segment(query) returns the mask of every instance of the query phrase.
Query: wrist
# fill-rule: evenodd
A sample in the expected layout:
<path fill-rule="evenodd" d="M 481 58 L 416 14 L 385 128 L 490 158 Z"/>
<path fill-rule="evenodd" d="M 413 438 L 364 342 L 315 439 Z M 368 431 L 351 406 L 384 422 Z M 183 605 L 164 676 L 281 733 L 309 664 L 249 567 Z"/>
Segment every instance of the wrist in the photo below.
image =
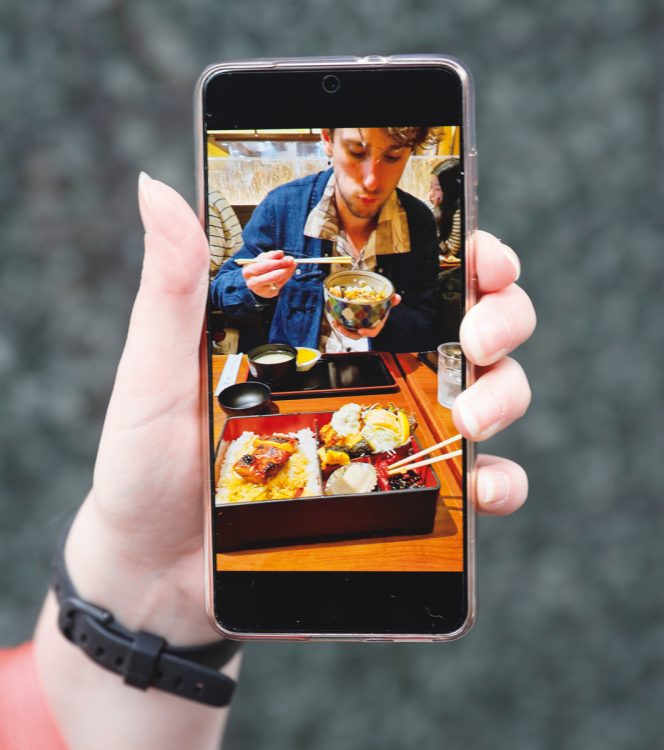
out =
<path fill-rule="evenodd" d="M 64 554 L 68 572 L 73 584 L 81 598 L 112 612 L 116 620 L 130 630 L 144 630 L 158 634 L 174 646 L 190 646 L 211 643 L 216 635 L 205 615 L 204 578 L 204 561 L 201 536 L 199 544 L 185 556 L 180 555 L 174 560 L 160 554 L 160 562 L 155 564 L 155 555 L 150 545 L 139 545 L 135 535 L 128 535 L 110 525 L 97 510 L 91 494 L 76 515 L 68 536 Z"/>
<path fill-rule="evenodd" d="M 67 641 L 58 628 L 58 607 L 54 595 L 49 593 L 41 613 L 34 638 L 36 666 L 45 695 L 69 750 L 85 749 L 108 750 L 125 747 L 180 747 L 217 749 L 229 711 L 189 701 L 157 689 L 139 691 L 125 684 L 118 676 L 94 663 L 83 651 Z M 238 653 L 222 672 L 237 681 L 241 660 Z"/>

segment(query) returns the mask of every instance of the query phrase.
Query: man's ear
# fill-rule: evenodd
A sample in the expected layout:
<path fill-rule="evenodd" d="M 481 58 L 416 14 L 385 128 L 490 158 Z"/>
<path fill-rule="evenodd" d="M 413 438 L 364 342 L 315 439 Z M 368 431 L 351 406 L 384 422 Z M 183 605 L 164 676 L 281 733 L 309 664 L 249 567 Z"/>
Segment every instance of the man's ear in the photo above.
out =
<path fill-rule="evenodd" d="M 325 128 L 321 130 L 321 138 L 324 148 L 326 154 L 328 158 L 331 158 L 333 150 L 332 137 L 333 137 L 329 129 Z"/>

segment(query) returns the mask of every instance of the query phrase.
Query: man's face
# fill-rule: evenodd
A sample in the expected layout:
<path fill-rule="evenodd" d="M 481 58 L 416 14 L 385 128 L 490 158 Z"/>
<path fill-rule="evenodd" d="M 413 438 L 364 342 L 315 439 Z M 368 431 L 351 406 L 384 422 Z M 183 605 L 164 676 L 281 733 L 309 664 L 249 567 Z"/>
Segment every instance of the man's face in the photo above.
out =
<path fill-rule="evenodd" d="M 336 182 L 336 198 L 341 199 L 352 215 L 360 219 L 372 219 L 378 215 L 383 205 L 397 186 L 412 150 L 409 146 L 399 146 L 382 128 L 339 128 L 334 130 L 331 137 L 328 131 L 323 131 L 323 141 L 326 153 L 332 160 Z"/>

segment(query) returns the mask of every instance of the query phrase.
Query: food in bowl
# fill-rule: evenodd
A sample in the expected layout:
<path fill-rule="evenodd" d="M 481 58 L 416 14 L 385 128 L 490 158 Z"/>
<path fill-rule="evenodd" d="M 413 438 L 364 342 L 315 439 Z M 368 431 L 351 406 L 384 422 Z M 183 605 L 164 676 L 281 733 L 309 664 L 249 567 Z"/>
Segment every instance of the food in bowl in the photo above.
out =
<path fill-rule="evenodd" d="M 285 352 L 281 352 L 269 352 L 258 356 L 252 361 L 262 364 L 277 364 L 287 362 L 292 359 L 292 354 Z"/>
<path fill-rule="evenodd" d="M 296 347 L 297 354 L 296 361 L 296 369 L 300 372 L 305 372 L 313 368 L 315 364 L 319 361 L 322 355 L 319 350 L 307 347 Z"/>
<path fill-rule="evenodd" d="M 293 433 L 258 435 L 252 432 L 244 432 L 228 445 L 220 471 L 216 492 L 216 504 L 299 498 L 321 495 L 322 489 L 316 451 L 317 443 L 312 430 L 305 428 Z"/>
<path fill-rule="evenodd" d="M 387 296 L 387 291 L 384 289 L 375 289 L 364 280 L 360 279 L 356 284 L 331 286 L 329 289 L 330 294 L 342 299 L 356 302 L 362 304 L 372 304 L 383 301 Z"/>
<path fill-rule="evenodd" d="M 349 330 L 355 331 L 364 328 L 373 328 L 385 319 L 392 305 L 392 299 L 395 291 L 392 282 L 385 277 L 373 272 L 360 270 L 344 270 L 330 275 L 325 281 L 324 288 L 325 308 L 328 318 Z"/>
<path fill-rule="evenodd" d="M 295 362 L 297 354 L 296 348 L 284 343 L 269 343 L 257 347 L 248 352 L 247 357 L 251 375 L 257 380 L 271 384 L 277 384 L 285 381 L 295 374 L 296 368 Z"/>

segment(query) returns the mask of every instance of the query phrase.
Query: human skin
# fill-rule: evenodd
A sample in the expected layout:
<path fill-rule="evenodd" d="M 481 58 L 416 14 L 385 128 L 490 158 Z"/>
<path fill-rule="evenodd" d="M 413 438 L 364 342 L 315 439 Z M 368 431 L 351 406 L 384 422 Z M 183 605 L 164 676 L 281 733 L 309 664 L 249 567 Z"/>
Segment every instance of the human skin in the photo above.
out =
<path fill-rule="evenodd" d="M 324 128 L 321 135 L 325 153 L 332 161 L 335 178 L 335 201 L 343 225 L 359 250 L 364 245 L 384 204 L 396 188 L 412 151 L 410 147 L 398 146 L 383 128 L 338 128 L 332 133 Z M 355 242 L 356 235 L 360 242 Z"/>
<path fill-rule="evenodd" d="M 347 233 L 357 253 L 363 248 L 375 226 L 380 210 L 397 186 L 412 150 L 405 146 L 398 146 L 383 128 L 338 128 L 332 133 L 324 128 L 321 135 L 324 151 L 332 162 L 335 179 L 335 201 L 341 225 Z M 295 271 L 294 259 L 277 250 L 263 254 L 258 261 L 245 267 L 242 273 L 249 289 L 255 294 L 268 299 L 276 297 Z M 361 335 L 377 336 L 381 328 L 374 328 Z"/>
<path fill-rule="evenodd" d="M 203 495 L 204 472 L 199 409 L 199 345 L 208 291 L 209 252 L 206 237 L 195 214 L 174 190 L 144 175 L 140 179 L 139 202 L 145 230 L 145 253 L 141 281 L 102 434 L 90 490 L 73 523 L 64 553 L 70 575 L 81 597 L 113 612 L 117 620 L 130 629 L 143 629 L 160 635 L 174 645 L 195 645 L 216 639 L 205 613 L 203 535 L 204 520 Z M 124 685 L 119 677 L 97 666 L 58 632 L 55 598 L 48 594 L 35 634 L 37 669 L 49 703 L 67 745 L 73 750 L 132 748 L 217 748 L 228 710 L 214 709 L 153 689 L 143 692 Z M 520 268 L 515 253 L 490 235 L 479 232 L 470 251 L 475 253 L 480 299 L 461 325 L 461 343 L 468 358 L 482 367 L 479 379 L 458 398 L 452 414 L 459 431 L 468 439 L 485 439 L 524 414 L 531 395 L 523 370 L 507 355 L 531 334 L 536 321 L 527 295 L 514 284 Z M 527 478 L 520 466 L 503 458 L 481 455 L 477 462 L 478 510 L 501 515 L 515 511 L 527 497 Z M 240 660 L 236 657 L 225 671 L 237 675 Z M 161 334 L 154 336 L 158 318 Z"/>
<path fill-rule="evenodd" d="M 356 254 L 364 247 L 376 225 L 377 219 L 384 204 L 396 188 L 412 151 L 410 147 L 397 145 L 383 128 L 339 128 L 331 132 L 324 128 L 321 135 L 325 152 L 332 162 L 335 179 L 335 202 L 341 226 L 345 229 Z M 259 261 L 243 268 L 243 275 L 248 287 L 253 293 L 266 298 L 276 297 L 295 271 L 295 260 L 281 251 L 272 251 L 261 256 Z M 387 315 L 375 327 L 350 331 L 334 321 L 332 325 L 342 334 L 350 339 L 373 338 L 379 335 L 388 320 Z M 394 294 L 391 307 L 396 307 L 401 301 L 400 294 Z"/>
<path fill-rule="evenodd" d="M 432 176 L 430 184 L 429 200 L 434 207 L 438 206 L 442 203 L 443 197 L 443 193 L 438 180 L 436 176 Z"/>

